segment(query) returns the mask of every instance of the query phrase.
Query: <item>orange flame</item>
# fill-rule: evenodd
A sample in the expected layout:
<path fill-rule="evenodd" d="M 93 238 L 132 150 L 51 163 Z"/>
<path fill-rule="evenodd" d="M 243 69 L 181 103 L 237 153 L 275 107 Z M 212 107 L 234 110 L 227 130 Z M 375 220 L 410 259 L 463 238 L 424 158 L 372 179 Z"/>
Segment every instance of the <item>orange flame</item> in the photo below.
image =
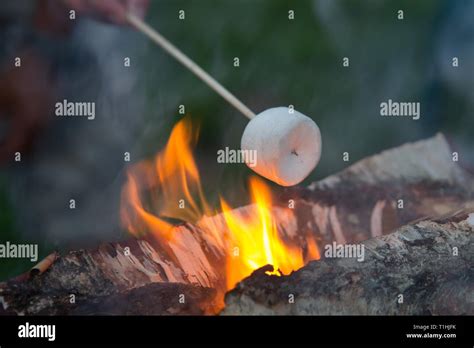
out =
<path fill-rule="evenodd" d="M 192 155 L 191 147 L 197 139 L 189 122 L 182 120 L 173 129 L 164 151 L 158 154 L 153 163 L 143 161 L 132 167 L 127 174 L 127 181 L 123 190 L 121 212 L 122 221 L 126 228 L 135 236 L 140 236 L 147 232 L 151 232 L 160 239 L 162 237 L 169 241 L 172 237 L 171 233 L 173 225 L 161 218 L 178 219 L 184 221 L 197 221 L 203 214 L 209 211 L 208 205 L 203 194 L 198 170 Z M 145 190 L 151 193 L 150 201 L 148 205 L 154 212 L 147 211 L 140 197 L 140 193 Z"/>
<path fill-rule="evenodd" d="M 133 166 L 127 175 L 127 181 L 123 189 L 121 215 L 123 223 L 130 233 L 138 237 L 151 233 L 161 243 L 170 243 L 178 241 L 181 236 L 174 234 L 173 224 L 163 218 L 169 218 L 192 222 L 199 220 L 205 214 L 210 216 L 211 211 L 202 191 L 199 172 L 193 157 L 191 149 L 196 137 L 189 122 L 185 118 L 174 127 L 164 150 L 158 154 L 153 162 L 144 161 Z M 221 198 L 222 215 L 226 226 L 211 225 L 207 226 L 206 237 L 216 241 L 215 245 L 220 245 L 226 262 L 225 270 L 226 274 L 222 277 L 227 290 L 231 289 L 241 280 L 249 275 L 255 270 L 266 265 L 273 265 L 275 271 L 266 273 L 274 275 L 287 274 L 302 267 L 308 260 L 319 259 L 319 251 L 314 238 L 305 238 L 306 257 L 301 246 L 281 238 L 272 211 L 272 201 L 270 189 L 262 180 L 252 177 L 249 182 L 250 193 L 254 209 L 251 214 L 243 215 L 230 207 L 225 201 Z M 147 200 L 140 198 L 145 190 L 151 197 Z M 292 214 L 292 209 L 287 210 Z"/>

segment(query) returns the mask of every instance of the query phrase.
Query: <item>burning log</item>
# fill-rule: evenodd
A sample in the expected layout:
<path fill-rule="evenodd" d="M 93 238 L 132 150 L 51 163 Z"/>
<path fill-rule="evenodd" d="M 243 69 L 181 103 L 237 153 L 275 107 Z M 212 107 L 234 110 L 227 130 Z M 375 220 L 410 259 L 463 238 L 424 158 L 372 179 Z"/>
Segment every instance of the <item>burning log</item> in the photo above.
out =
<path fill-rule="evenodd" d="M 339 243 L 358 242 L 389 233 L 401 226 L 421 218 L 438 216 L 463 208 L 474 196 L 474 179 L 472 175 L 461 168 L 452 160 L 452 153 L 443 135 L 439 134 L 432 138 L 404 145 L 361 160 L 341 172 L 314 183 L 307 188 L 289 188 L 281 197 L 282 201 L 294 200 L 298 219 L 298 231 L 309 229 L 318 235 L 320 244 L 328 244 L 335 240 Z"/>
<path fill-rule="evenodd" d="M 327 259 L 312 262 L 288 276 L 276 277 L 265 274 L 265 268 L 255 272 L 226 295 L 225 308 L 221 314 L 282 315 L 464 315 L 472 315 L 474 311 L 474 272 L 472 267 L 474 259 L 474 208 L 440 219 L 425 220 L 421 222 L 404 226 L 392 234 L 371 239 L 362 243 L 366 251 L 365 261 L 361 262 L 357 258 Z"/>
<path fill-rule="evenodd" d="M 73 251 L 58 258 L 45 272 L 27 280 L 23 277 L 0 284 L 0 302 L 9 313 L 26 314 L 66 314 L 91 313 L 156 314 L 216 313 L 223 307 L 223 294 L 234 286 L 227 280 L 233 261 L 240 267 L 242 254 L 233 254 L 234 248 L 222 237 L 229 233 L 229 218 L 244 222 L 258 215 L 258 206 L 251 205 L 212 216 L 204 216 L 194 224 L 186 223 L 172 228 L 167 235 L 160 235 L 158 239 L 142 238 L 100 245 L 97 249 Z M 360 242 L 374 237 L 379 238 L 414 220 L 429 217 L 437 217 L 470 204 L 474 196 L 474 178 L 452 162 L 451 152 L 443 136 L 439 135 L 430 139 L 402 146 L 362 160 L 338 174 L 329 177 L 306 188 L 287 188 L 276 200 L 270 214 L 277 227 L 279 237 L 285 245 L 297 246 L 305 263 L 312 259 L 309 255 L 323 255 L 325 245 L 335 242 L 342 244 Z M 414 280 L 414 274 L 391 268 L 384 271 L 393 276 Z M 421 263 L 433 244 L 422 243 L 417 251 Z M 376 250 L 380 255 L 397 260 L 403 256 L 395 254 L 404 248 L 384 252 Z M 444 262 L 432 260 L 431 267 L 446 273 Z M 448 248 L 452 238 L 440 236 L 442 240 L 436 246 Z M 287 277 L 267 277 L 269 282 L 286 281 Z M 128 300 L 134 301 L 135 307 L 116 304 Z M 318 279 L 329 283 L 334 273 Z M 449 272 L 462 289 L 462 279 Z M 155 217 L 148 214 L 146 222 L 154 221 Z M 443 278 L 449 291 L 448 278 Z M 465 245 L 459 245 L 460 250 L 465 250 Z M 156 300 L 161 295 L 165 301 Z M 265 265 L 260 263 L 253 270 Z M 97 305 L 105 301 L 104 307 Z M 313 263 L 306 267 L 316 267 Z M 299 273 L 306 274 L 304 269 Z"/>
<path fill-rule="evenodd" d="M 0 298 L 0 304 L 3 304 L 3 310 L 0 305 L 0 314 L 9 315 L 157 315 L 201 315 L 214 313 L 217 307 L 216 300 L 216 291 L 213 289 L 179 283 L 152 283 L 139 287 L 118 291 L 108 284 L 101 294 L 72 290 L 59 287 L 52 288 L 50 284 L 40 281 L 33 280 L 28 282 L 11 282 L 8 288 Z M 100 282 L 104 285 L 104 281 L 97 279 L 95 284 L 90 284 L 93 288 L 98 287 Z"/>

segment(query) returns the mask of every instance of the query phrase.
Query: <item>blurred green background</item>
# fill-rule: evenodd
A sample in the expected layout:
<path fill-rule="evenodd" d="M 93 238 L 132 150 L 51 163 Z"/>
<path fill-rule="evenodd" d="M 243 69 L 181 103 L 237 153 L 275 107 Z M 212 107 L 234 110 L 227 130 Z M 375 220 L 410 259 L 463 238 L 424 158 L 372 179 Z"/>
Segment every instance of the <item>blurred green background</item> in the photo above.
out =
<path fill-rule="evenodd" d="M 460 27 L 462 23 L 455 23 L 457 13 L 473 9 L 467 1 L 264 1 L 208 1 L 155 1 L 148 17 L 149 22 L 226 86 L 257 113 L 271 107 L 293 105 L 299 111 L 313 118 L 322 130 L 323 150 L 320 164 L 305 182 L 309 183 L 345 168 L 349 164 L 342 161 L 342 152 L 350 152 L 350 163 L 388 148 L 443 132 L 462 153 L 462 161 L 467 166 L 472 165 L 473 156 L 470 150 L 474 139 L 469 135 L 474 128 L 473 97 L 450 86 L 450 80 L 465 75 L 472 76 L 473 31 L 464 30 L 465 39 L 446 56 L 441 53 L 446 35 L 449 41 L 459 40 L 456 33 L 445 33 L 453 23 Z M 145 83 L 150 106 L 145 109 L 149 120 L 157 120 L 156 104 L 159 99 L 160 117 L 168 118 L 173 114 L 178 119 L 178 104 L 185 104 L 187 113 L 202 124 L 198 152 L 202 164 L 207 158 L 211 164 L 202 166 L 210 183 L 227 183 L 218 187 L 237 199 L 243 196 L 235 191 L 236 182 L 244 183 L 250 171 L 244 166 L 230 164 L 222 168 L 215 163 L 216 150 L 226 147 L 239 148 L 241 136 L 247 120 L 199 80 L 150 42 L 140 80 Z M 380 103 L 389 100 L 421 102 L 421 119 L 380 117 Z M 161 124 L 156 123 L 159 129 L 142 138 L 144 152 L 155 153 L 157 135 L 162 133 Z M 453 69 L 451 59 L 454 55 L 460 58 L 460 66 Z M 185 9 L 185 21 L 177 19 L 179 9 Z M 350 58 L 350 67 L 342 67 L 343 56 Z M 295 20 L 288 20 L 288 10 L 294 10 Z M 404 10 L 404 20 L 398 20 L 398 9 Z M 240 59 L 240 67 L 233 67 L 234 56 Z M 472 80 L 460 88 L 472 89 Z M 172 122 L 166 121 L 166 135 Z"/>

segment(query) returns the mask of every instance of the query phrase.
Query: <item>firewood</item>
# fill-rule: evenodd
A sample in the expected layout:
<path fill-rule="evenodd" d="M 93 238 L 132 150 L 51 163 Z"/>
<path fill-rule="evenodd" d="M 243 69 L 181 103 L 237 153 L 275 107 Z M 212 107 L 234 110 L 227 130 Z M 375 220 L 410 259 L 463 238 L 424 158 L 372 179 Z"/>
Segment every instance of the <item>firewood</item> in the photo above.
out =
<path fill-rule="evenodd" d="M 307 188 L 288 188 L 280 194 L 273 208 L 273 215 L 278 224 L 278 230 L 283 240 L 290 240 L 306 249 L 307 236 L 312 236 L 316 240 L 322 256 L 325 245 L 333 243 L 355 243 L 390 233 L 414 220 L 435 218 L 454 210 L 465 208 L 472 204 L 474 193 L 474 178 L 452 161 L 451 152 L 443 135 L 438 135 L 430 139 L 404 145 L 365 159 L 332 176 L 311 185 Z M 154 292 L 161 286 L 169 288 L 169 283 L 187 284 L 190 289 L 214 289 L 218 297 L 225 292 L 225 246 L 223 240 L 218 238 L 211 230 L 225 232 L 226 226 L 222 213 L 211 217 L 205 216 L 195 224 L 186 223 L 175 227 L 171 234 L 182 236 L 168 244 L 142 239 L 131 239 L 118 243 L 101 244 L 95 249 L 71 251 L 61 256 L 43 273 L 28 281 L 24 276 L 0 284 L 0 304 L 9 312 L 32 314 L 54 312 L 54 308 L 73 295 L 81 300 L 81 308 L 95 308 L 86 306 L 87 301 L 93 302 L 105 296 L 133 296 L 135 289 L 149 289 L 147 285 L 154 284 Z M 236 209 L 237 213 L 242 215 L 255 214 L 255 206 L 250 205 Z M 80 305 L 65 306 L 65 312 L 73 313 Z M 198 300 L 207 297 L 195 295 L 198 308 L 205 302 Z M 218 310 L 222 300 L 216 299 L 214 311 Z M 400 272 L 396 269 L 390 269 L 391 274 L 395 277 Z M 31 297 L 31 301 L 26 301 L 22 293 Z M 213 311 L 207 307 L 201 310 L 207 313 Z M 145 294 L 141 299 L 145 304 L 148 300 Z M 288 214 L 288 207 L 293 208 L 293 214 Z"/>
<path fill-rule="evenodd" d="M 366 251 L 365 260 L 361 262 L 354 258 L 332 259 L 324 259 L 312 262 L 288 276 L 277 277 L 265 274 L 265 268 L 256 271 L 226 295 L 226 304 L 222 314 L 281 315 L 472 315 L 474 311 L 474 271 L 473 267 L 474 255 L 474 209 L 439 219 L 427 220 L 401 227 L 398 231 L 388 235 L 371 239 L 362 243 Z"/>
<path fill-rule="evenodd" d="M 182 315 L 199 315 L 215 313 L 216 309 L 223 305 L 216 303 L 216 291 L 213 289 L 179 283 L 150 283 L 146 285 L 121 291 L 105 291 L 100 295 L 91 295 L 86 293 L 73 291 L 67 292 L 60 288 L 49 288 L 38 281 L 10 283 L 9 290 L 2 295 L 8 298 L 8 302 L 3 302 L 11 305 L 3 309 L 0 305 L 0 314 L 13 315 L 17 314 L 28 315 Z"/>

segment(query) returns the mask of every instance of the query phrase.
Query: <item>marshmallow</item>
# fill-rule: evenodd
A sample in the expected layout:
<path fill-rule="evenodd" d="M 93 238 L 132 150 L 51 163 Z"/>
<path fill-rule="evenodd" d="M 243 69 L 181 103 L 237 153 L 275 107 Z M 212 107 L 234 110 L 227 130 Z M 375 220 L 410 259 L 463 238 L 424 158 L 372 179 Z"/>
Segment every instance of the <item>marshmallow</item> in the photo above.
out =
<path fill-rule="evenodd" d="M 244 131 L 241 142 L 241 150 L 256 151 L 256 163 L 247 166 L 262 176 L 283 186 L 290 186 L 298 184 L 306 178 L 316 166 L 319 161 L 322 147 L 320 130 L 312 119 L 295 110 L 284 107 L 277 107 L 263 111 L 250 120 Z"/>

